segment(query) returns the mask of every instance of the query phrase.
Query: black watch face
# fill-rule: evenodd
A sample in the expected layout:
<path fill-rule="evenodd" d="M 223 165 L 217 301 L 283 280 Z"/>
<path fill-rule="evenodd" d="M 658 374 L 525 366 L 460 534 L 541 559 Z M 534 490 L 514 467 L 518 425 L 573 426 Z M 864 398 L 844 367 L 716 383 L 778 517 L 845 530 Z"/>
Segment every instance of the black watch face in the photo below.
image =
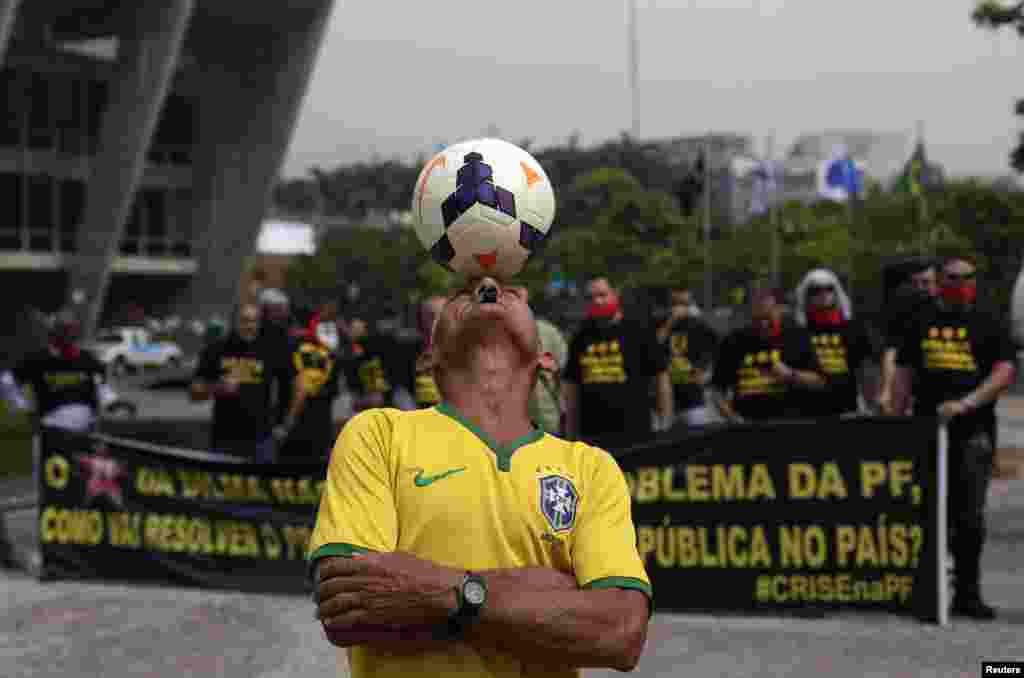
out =
<path fill-rule="evenodd" d="M 481 583 L 474 581 L 470 581 L 465 584 L 463 593 L 465 599 L 470 605 L 477 606 L 482 605 L 486 598 L 486 590 Z"/>

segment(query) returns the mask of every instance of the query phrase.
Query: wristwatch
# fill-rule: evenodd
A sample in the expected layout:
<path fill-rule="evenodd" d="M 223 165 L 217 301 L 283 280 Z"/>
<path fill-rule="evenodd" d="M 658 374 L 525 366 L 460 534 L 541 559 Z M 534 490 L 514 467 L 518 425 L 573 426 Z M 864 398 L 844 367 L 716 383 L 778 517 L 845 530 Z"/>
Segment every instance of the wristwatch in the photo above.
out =
<path fill-rule="evenodd" d="M 448 629 L 449 637 L 457 637 L 466 626 L 478 618 L 480 610 L 486 602 L 487 596 L 487 587 L 485 579 L 481 576 L 472 572 L 467 572 L 460 587 L 457 589 L 459 606 L 455 613 L 449 618 Z"/>

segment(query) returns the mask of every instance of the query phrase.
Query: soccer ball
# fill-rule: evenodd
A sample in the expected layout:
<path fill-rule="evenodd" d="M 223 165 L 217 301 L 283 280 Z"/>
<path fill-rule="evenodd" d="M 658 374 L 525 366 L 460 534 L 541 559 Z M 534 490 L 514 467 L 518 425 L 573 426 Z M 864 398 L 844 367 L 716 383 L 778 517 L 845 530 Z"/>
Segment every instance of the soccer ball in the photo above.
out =
<path fill-rule="evenodd" d="M 427 163 L 417 179 L 412 206 L 418 238 L 436 262 L 450 270 L 468 277 L 486 275 L 507 279 L 519 273 L 532 255 L 540 250 L 548 237 L 555 214 L 555 196 L 550 181 L 540 164 L 525 150 L 502 140 L 489 138 L 462 142 L 446 148 Z"/>

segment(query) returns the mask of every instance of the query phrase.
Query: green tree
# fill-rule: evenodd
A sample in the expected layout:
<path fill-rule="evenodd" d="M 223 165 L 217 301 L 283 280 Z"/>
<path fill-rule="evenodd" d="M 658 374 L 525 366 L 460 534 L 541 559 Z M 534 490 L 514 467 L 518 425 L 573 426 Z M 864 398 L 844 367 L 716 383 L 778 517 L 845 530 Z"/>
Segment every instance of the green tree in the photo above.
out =
<path fill-rule="evenodd" d="M 561 222 L 546 252 L 528 267 L 528 275 L 536 275 L 539 270 L 549 274 L 556 270 L 573 279 L 579 280 L 604 275 L 614 277 L 617 282 L 626 286 L 660 284 L 673 276 L 674 252 L 686 231 L 688 222 L 681 217 L 675 198 L 664 191 L 645 188 L 634 176 L 622 169 L 608 167 L 593 170 L 576 178 L 569 190 L 579 207 L 574 217 L 579 221 L 572 223 Z"/>
<path fill-rule="evenodd" d="M 1020 2 L 1010 5 L 1006 5 L 996 0 L 982 0 L 977 5 L 972 13 L 972 19 L 978 26 L 992 30 L 998 30 L 1004 27 L 1011 27 L 1015 29 L 1019 36 L 1024 37 L 1024 2 Z M 1024 133 L 1020 134 L 1018 144 L 1010 154 L 1010 165 L 1016 172 L 1024 172 Z M 1015 105 L 1015 113 L 1019 116 L 1024 116 L 1024 99 L 1019 99 Z"/>
<path fill-rule="evenodd" d="M 387 229 L 363 226 L 333 232 L 322 240 L 316 254 L 296 258 L 288 272 L 288 286 L 301 298 L 312 301 L 345 298 L 348 286 L 354 284 L 362 291 L 359 305 L 361 312 L 382 316 L 398 313 L 407 305 L 430 293 L 445 291 L 452 283 L 452 275 L 432 261 L 411 229 Z"/>

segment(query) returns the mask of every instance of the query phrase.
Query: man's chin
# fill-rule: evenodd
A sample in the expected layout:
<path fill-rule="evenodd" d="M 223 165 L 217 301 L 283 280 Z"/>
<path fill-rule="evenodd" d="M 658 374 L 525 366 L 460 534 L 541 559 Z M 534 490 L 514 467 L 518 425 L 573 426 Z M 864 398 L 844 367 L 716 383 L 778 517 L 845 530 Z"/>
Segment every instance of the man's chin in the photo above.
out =
<path fill-rule="evenodd" d="M 498 304 L 485 304 L 475 308 L 463 318 L 458 334 L 458 343 L 464 350 L 471 348 L 499 342 L 508 342 L 519 347 L 524 346 L 528 343 L 526 338 L 521 338 L 517 323 L 513 322 L 506 309 Z"/>

